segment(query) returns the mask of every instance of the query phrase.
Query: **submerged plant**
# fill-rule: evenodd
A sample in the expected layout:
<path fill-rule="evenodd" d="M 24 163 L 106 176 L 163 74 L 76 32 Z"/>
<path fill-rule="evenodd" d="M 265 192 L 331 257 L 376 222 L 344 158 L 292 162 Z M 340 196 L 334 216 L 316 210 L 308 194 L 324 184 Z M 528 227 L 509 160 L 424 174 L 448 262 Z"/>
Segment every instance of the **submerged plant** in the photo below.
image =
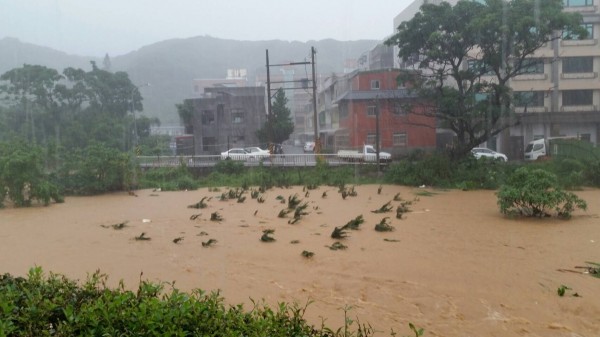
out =
<path fill-rule="evenodd" d="M 302 200 L 300 199 L 299 198 L 297 194 L 295 194 L 288 197 L 288 208 L 290 209 L 294 209 L 300 204 Z"/>
<path fill-rule="evenodd" d="M 125 221 L 117 224 L 113 224 L 111 227 L 116 230 L 120 230 L 126 227 L 127 227 L 127 225 L 128 221 Z"/>
<path fill-rule="evenodd" d="M 212 238 L 205 242 L 202 242 L 202 246 L 206 248 L 206 247 L 210 247 L 212 245 L 217 243 L 217 240 Z"/>
<path fill-rule="evenodd" d="M 188 206 L 188 208 L 192 208 L 201 209 L 206 208 L 208 206 L 205 202 L 205 200 L 208 198 L 205 196 L 198 202 L 194 204 Z"/>
<path fill-rule="evenodd" d="M 218 222 L 223 220 L 222 216 L 217 212 L 214 212 L 212 213 L 211 214 L 210 220 L 212 221 L 214 221 Z"/>
<path fill-rule="evenodd" d="M 338 241 L 335 242 L 335 243 L 327 247 L 331 250 L 343 250 L 347 249 L 347 246 Z"/>
<path fill-rule="evenodd" d="M 347 237 L 348 236 L 347 232 L 347 228 L 344 226 L 340 227 L 335 227 L 331 235 L 331 238 L 336 239 L 343 239 Z"/>
<path fill-rule="evenodd" d="M 390 218 L 388 217 L 384 217 L 379 223 L 375 225 L 375 230 L 379 232 L 386 232 L 393 231 L 394 229 L 394 227 L 390 225 Z"/>
<path fill-rule="evenodd" d="M 283 209 L 279 212 L 278 216 L 279 218 L 283 218 L 287 217 L 287 215 L 293 210 L 285 208 L 287 209 Z"/>
<path fill-rule="evenodd" d="M 150 239 L 152 238 L 144 236 L 147 234 L 144 232 L 143 231 L 140 235 L 135 237 L 135 240 L 140 241 L 145 241 L 152 240 Z"/>
<path fill-rule="evenodd" d="M 364 219 L 362 214 L 351 220 L 345 225 L 344 224 L 343 228 L 353 230 L 358 230 L 360 226 L 360 225 L 364 223 Z"/>
<path fill-rule="evenodd" d="M 300 219 L 302 216 L 307 215 L 310 213 L 306 211 L 305 211 L 308 206 L 308 203 L 306 202 L 296 207 L 294 214 L 294 218 Z"/>
<path fill-rule="evenodd" d="M 274 238 L 270 235 L 273 234 L 275 230 L 273 229 L 265 229 L 264 231 L 263 229 L 263 234 L 260 239 L 263 242 L 271 242 L 275 241 L 275 238 Z"/>
<path fill-rule="evenodd" d="M 301 254 L 303 257 L 308 258 L 312 258 L 314 256 L 314 252 L 309 252 L 311 251 L 304 250 Z"/>
<path fill-rule="evenodd" d="M 392 204 L 391 206 L 391 201 L 389 201 L 385 204 L 383 205 L 378 209 L 371 212 L 374 213 L 383 213 L 390 212 L 393 208 Z"/>

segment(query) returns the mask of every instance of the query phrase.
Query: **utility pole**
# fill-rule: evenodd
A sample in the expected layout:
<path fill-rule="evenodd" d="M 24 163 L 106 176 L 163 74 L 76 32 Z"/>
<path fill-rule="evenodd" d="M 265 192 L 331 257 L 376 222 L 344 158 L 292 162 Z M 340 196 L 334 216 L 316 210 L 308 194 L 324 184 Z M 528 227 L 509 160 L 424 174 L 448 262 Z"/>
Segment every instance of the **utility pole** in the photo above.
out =
<path fill-rule="evenodd" d="M 379 94 L 377 94 L 376 97 L 376 107 L 375 111 L 376 123 L 376 142 L 375 146 L 376 152 L 377 168 L 378 176 L 381 172 L 380 159 L 380 125 L 379 121 L 380 117 L 380 107 Z"/>
<path fill-rule="evenodd" d="M 313 100 L 313 123 L 314 127 L 315 153 L 321 153 L 321 144 L 318 133 L 318 123 L 317 108 L 316 81 L 315 60 L 315 56 L 316 52 L 314 47 L 311 47 L 311 53 L 312 75 L 312 80 L 313 86 L 312 84 Z"/>
<path fill-rule="evenodd" d="M 315 57 L 316 51 L 314 47 L 311 47 L 311 61 L 293 62 L 282 64 L 270 64 L 268 50 L 266 50 L 267 83 L 268 114 L 268 117 L 271 118 L 271 114 L 272 104 L 271 99 L 274 97 L 278 90 L 294 90 L 298 89 L 303 90 L 310 88 L 306 85 L 308 79 L 295 80 L 289 81 L 271 81 L 270 76 L 270 68 L 272 67 L 295 66 L 312 64 L 312 86 L 311 86 L 313 97 L 313 120 L 314 128 L 315 148 L 315 152 L 320 152 L 320 142 L 318 138 L 317 102 L 316 78 Z M 274 89 L 270 88 L 272 83 L 277 83 L 281 84 L 290 83 L 301 83 L 300 87 L 284 88 L 277 88 L 275 94 L 271 95 L 271 93 Z"/>
<path fill-rule="evenodd" d="M 268 118 L 271 118 L 272 111 L 271 92 L 270 70 L 269 57 L 269 53 L 267 48 L 266 53 L 266 62 L 267 82 L 267 88 L 268 108 Z"/>

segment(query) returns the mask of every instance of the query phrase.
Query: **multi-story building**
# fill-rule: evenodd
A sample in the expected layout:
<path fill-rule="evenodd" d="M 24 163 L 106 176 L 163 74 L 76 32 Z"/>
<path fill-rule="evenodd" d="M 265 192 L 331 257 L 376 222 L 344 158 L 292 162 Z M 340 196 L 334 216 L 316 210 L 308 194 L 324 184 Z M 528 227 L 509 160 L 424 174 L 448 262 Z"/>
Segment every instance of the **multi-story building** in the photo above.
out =
<path fill-rule="evenodd" d="M 516 99 L 515 110 L 522 123 L 510 129 L 509 140 L 499 139 L 500 145 L 508 144 L 508 148 L 503 149 L 513 158 L 522 158 L 524 146 L 530 141 L 541 138 L 565 136 L 576 136 L 597 145 L 600 141 L 600 80 L 598 76 L 600 69 L 600 46 L 597 39 L 600 34 L 600 11 L 599 0 L 564 0 L 564 11 L 582 13 L 584 28 L 589 32 L 585 40 L 555 40 L 539 50 L 531 60 L 528 73 L 515 78 L 511 84 Z M 516 148 L 519 153 L 511 153 Z"/>
<path fill-rule="evenodd" d="M 583 25 L 589 34 L 585 40 L 565 40 L 556 35 L 557 39 L 537 51 L 530 61 L 527 71 L 511 80 L 510 84 L 515 97 L 515 115 L 520 123 L 486 142 L 485 146 L 505 153 L 512 159 L 523 159 L 523 151 L 528 142 L 541 138 L 564 136 L 576 136 L 596 144 L 600 143 L 600 82 L 598 76 L 600 69 L 600 47 L 597 40 L 600 35 L 600 0 L 564 0 L 564 11 L 577 12 L 583 16 Z M 416 0 L 394 19 L 395 28 L 403 21 L 410 20 L 424 2 L 438 4 L 440 0 Z M 412 64 L 396 64 L 401 68 L 410 68 Z M 458 0 L 449 0 L 453 6 Z"/>
<path fill-rule="evenodd" d="M 265 87 L 219 87 L 205 88 L 202 97 L 185 100 L 191 101 L 194 107 L 194 112 L 190 125 L 186 125 L 186 130 L 192 130 L 194 144 L 194 154 L 217 154 L 234 147 L 259 146 L 259 141 L 256 135 L 256 131 L 261 128 L 266 120 L 265 95 Z"/>
<path fill-rule="evenodd" d="M 435 127 L 435 119 L 418 113 L 420 108 L 415 96 L 409 93 L 408 89 L 404 87 L 399 87 L 397 78 L 400 73 L 399 69 L 379 69 L 368 71 L 358 71 L 342 76 L 333 76 L 324 82 L 325 86 L 320 92 L 319 107 L 320 137 L 326 148 L 330 148 L 335 151 L 348 148 L 357 148 L 365 144 L 375 145 L 379 128 L 379 142 L 380 148 L 396 155 L 405 154 L 411 150 L 420 149 L 434 149 L 436 144 Z"/>

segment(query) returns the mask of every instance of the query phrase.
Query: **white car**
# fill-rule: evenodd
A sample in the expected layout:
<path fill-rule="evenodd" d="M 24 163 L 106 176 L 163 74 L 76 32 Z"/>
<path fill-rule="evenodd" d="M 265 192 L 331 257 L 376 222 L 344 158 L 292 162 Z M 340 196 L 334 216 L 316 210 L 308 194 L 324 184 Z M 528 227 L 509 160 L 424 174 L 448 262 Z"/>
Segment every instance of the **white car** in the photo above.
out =
<path fill-rule="evenodd" d="M 264 158 L 268 158 L 270 156 L 270 152 L 267 150 L 262 149 L 258 147 L 247 147 L 243 149 L 258 159 Z"/>
<path fill-rule="evenodd" d="M 246 160 L 253 159 L 256 157 L 244 149 L 242 148 L 233 148 L 229 150 L 221 153 L 221 159 L 224 160 L 230 159 L 233 160 Z"/>
<path fill-rule="evenodd" d="M 306 152 L 314 152 L 315 142 L 306 142 L 303 149 L 305 153 Z"/>
<path fill-rule="evenodd" d="M 489 158 L 502 160 L 502 161 L 506 162 L 508 159 L 506 155 L 486 148 L 474 148 L 470 151 L 476 159 L 484 158 Z"/>

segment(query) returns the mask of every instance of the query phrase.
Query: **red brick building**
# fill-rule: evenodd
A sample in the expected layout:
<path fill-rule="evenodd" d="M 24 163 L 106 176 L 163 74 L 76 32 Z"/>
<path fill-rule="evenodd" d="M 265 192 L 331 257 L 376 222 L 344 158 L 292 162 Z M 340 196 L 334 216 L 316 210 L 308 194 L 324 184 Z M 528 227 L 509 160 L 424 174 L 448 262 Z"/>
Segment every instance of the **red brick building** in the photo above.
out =
<path fill-rule="evenodd" d="M 384 69 L 382 70 L 356 72 L 348 76 L 347 90 L 335 99 L 339 116 L 339 126 L 335 132 L 335 145 L 336 149 L 347 148 L 357 148 L 365 144 L 375 145 L 377 132 L 377 119 L 379 123 L 380 148 L 396 155 L 404 154 L 416 149 L 433 150 L 436 145 L 436 119 L 419 113 L 420 106 L 414 93 L 410 93 L 407 88 L 398 86 L 397 76 L 401 73 L 396 69 Z"/>

